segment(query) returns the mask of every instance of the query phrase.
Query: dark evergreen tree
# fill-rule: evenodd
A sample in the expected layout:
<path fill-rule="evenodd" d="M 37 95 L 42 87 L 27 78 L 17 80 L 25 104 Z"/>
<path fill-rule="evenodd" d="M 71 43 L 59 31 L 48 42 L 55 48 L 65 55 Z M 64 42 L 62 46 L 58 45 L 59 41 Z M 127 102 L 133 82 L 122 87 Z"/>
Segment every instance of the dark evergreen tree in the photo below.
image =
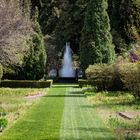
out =
<path fill-rule="evenodd" d="M 1 79 L 3 75 L 3 69 L 1 63 L 0 64 L 0 81 L 1 83 Z"/>
<path fill-rule="evenodd" d="M 79 43 L 81 35 L 81 31 L 84 23 L 84 14 L 86 7 L 87 0 L 71 0 L 67 0 L 63 6 L 62 9 L 60 16 L 59 21 L 55 29 L 56 38 L 57 42 L 58 48 L 59 49 L 61 50 L 66 41 L 69 41 L 71 45 L 72 49 L 75 53 L 78 53 L 79 51 Z"/>
<path fill-rule="evenodd" d="M 110 27 L 109 18 L 106 10 L 107 8 L 107 1 L 105 0 L 90 0 L 88 4 L 87 9 L 85 15 L 85 19 L 84 26 L 82 31 L 82 35 L 80 45 L 80 52 L 81 66 L 84 71 L 88 66 L 93 64 L 96 63 L 111 63 L 113 60 L 115 55 L 113 43 L 112 45 L 112 37 L 110 31 Z"/>
<path fill-rule="evenodd" d="M 140 11 L 140 1 L 138 0 L 108 0 L 109 6 L 108 11 L 110 18 L 112 31 L 113 41 L 114 45 L 115 43 L 115 48 L 117 53 L 122 53 L 127 51 L 131 48 L 128 46 L 132 43 L 136 43 L 140 42 L 140 12 L 137 11 Z"/>
<path fill-rule="evenodd" d="M 43 38 L 39 23 L 38 24 L 37 18 L 38 20 L 38 11 L 36 7 L 35 13 L 33 19 L 33 26 L 34 32 L 32 37 L 31 44 L 30 53 L 28 58 L 26 58 L 25 63 L 24 69 L 24 73 L 25 79 L 29 79 L 36 80 L 41 79 L 44 75 L 46 64 L 46 52 Z"/>

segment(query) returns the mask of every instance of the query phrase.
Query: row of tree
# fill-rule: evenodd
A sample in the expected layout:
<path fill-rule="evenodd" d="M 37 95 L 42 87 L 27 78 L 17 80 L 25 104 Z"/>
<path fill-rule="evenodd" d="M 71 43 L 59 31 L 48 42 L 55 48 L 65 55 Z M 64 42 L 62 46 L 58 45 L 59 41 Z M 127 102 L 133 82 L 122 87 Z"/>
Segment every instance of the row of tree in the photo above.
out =
<path fill-rule="evenodd" d="M 39 6 L 40 18 L 40 23 L 44 35 L 48 34 L 56 37 L 57 47 L 58 51 L 61 50 L 65 43 L 67 41 L 71 42 L 71 46 L 74 51 L 79 55 L 81 54 L 81 62 L 87 61 L 87 57 L 86 46 L 93 46 L 89 48 L 94 48 L 94 45 L 97 50 L 100 48 L 97 44 L 97 38 L 95 39 L 95 36 L 106 38 L 105 35 L 110 40 L 107 44 L 110 44 L 112 47 L 108 47 L 105 42 L 105 47 L 100 47 L 104 49 L 107 47 L 108 50 L 108 57 L 106 60 L 102 60 L 106 56 L 102 56 L 103 50 L 97 54 L 95 54 L 95 49 L 93 53 L 94 57 L 90 52 L 92 50 L 87 50 L 89 54 L 90 58 L 94 58 L 88 63 L 102 62 L 108 62 L 112 61 L 114 53 L 112 49 L 114 47 L 116 54 L 125 54 L 129 50 L 131 45 L 140 42 L 140 24 L 139 26 L 140 19 L 140 4 L 139 0 L 99 0 L 101 1 L 93 0 L 52 0 L 54 1 L 48 0 L 45 1 L 41 0 L 32 0 L 33 4 Z M 81 66 L 85 69 L 87 66 L 87 64 Z M 97 57 L 98 61 L 95 56 L 100 56 L 100 58 Z M 84 49 L 83 53 L 80 51 Z M 103 30 L 102 27 L 106 27 Z M 99 32 L 101 33 L 97 33 L 97 29 Z M 114 46 L 112 46 L 112 42 L 113 42 Z M 92 36 L 87 36 L 87 34 Z M 102 36 L 97 36 L 100 34 Z M 100 28 L 99 30 L 96 28 Z M 103 38 L 101 42 L 103 42 Z M 107 50 L 104 51 L 107 52 Z"/>
<path fill-rule="evenodd" d="M 46 66 L 46 53 L 43 36 L 53 38 L 54 42 L 49 42 L 50 46 L 46 49 L 51 53 L 48 49 L 55 44 L 58 47 L 53 47 L 57 50 L 54 51 L 56 56 L 49 56 L 54 58 L 58 58 L 58 53 L 62 48 L 67 40 L 69 41 L 74 52 L 80 56 L 81 67 L 85 70 L 89 64 L 100 63 L 109 63 L 113 62 L 115 56 L 115 52 L 118 54 L 128 51 L 130 44 L 140 42 L 140 14 L 139 12 L 140 8 L 140 4 L 139 0 L 70 0 L 24 0 L 1 0 L 0 7 L 0 63 L 2 64 L 4 73 L 4 78 L 8 78 L 17 75 L 16 79 L 17 78 L 24 79 L 39 79 L 43 77 Z M 48 64 L 49 66 L 52 60 L 53 59 L 49 58 Z"/>
<path fill-rule="evenodd" d="M 38 12 L 37 8 L 33 10 L 32 9 L 30 0 L 1 0 L 0 7 L 0 63 L 2 64 L 3 70 L 4 78 L 21 79 L 39 79 L 43 77 L 46 65 L 46 52 L 43 37 L 38 20 Z"/>

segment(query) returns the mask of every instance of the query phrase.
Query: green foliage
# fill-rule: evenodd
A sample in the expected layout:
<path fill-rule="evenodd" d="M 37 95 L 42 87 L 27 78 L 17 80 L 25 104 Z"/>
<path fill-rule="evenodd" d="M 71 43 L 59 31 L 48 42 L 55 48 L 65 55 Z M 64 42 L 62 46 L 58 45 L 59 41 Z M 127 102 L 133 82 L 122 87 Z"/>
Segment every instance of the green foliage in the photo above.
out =
<path fill-rule="evenodd" d="M 88 84 L 86 85 L 91 85 L 97 87 L 97 90 L 109 90 L 113 91 L 124 90 L 123 87 L 124 89 L 124 84 L 121 79 L 119 71 L 119 66 L 116 64 L 93 64 L 95 65 L 91 65 L 86 69 L 85 73 L 86 73 L 87 80 L 88 78 Z"/>
<path fill-rule="evenodd" d="M 2 129 L 1 126 L 1 124 L 4 124 L 5 126 L 5 120 L 1 122 L 1 119 L 5 118 L 8 122 L 7 127 L 5 128 L 12 130 L 11 126 L 15 123 L 15 121 L 24 115 L 27 110 L 35 103 L 37 102 L 39 98 L 33 98 L 32 97 L 33 96 L 40 95 L 44 95 L 46 94 L 46 90 L 42 89 L 32 88 L 0 88 L 0 104 L 1 102 L 0 111 L 0 129 Z M 32 99 L 34 100 L 27 100 L 31 97 Z M 23 131 L 23 128 L 21 128 L 21 131 Z M 0 135 L 0 139 L 2 139 L 2 138 Z M 15 138 L 11 138 L 9 139 L 13 139 Z M 4 135 L 2 134 L 4 133 L 0 134 L 1 135 Z M 19 128 L 18 130 L 20 130 Z"/>
<path fill-rule="evenodd" d="M 57 24 L 59 20 L 60 7 L 63 2 L 60 1 L 62 0 L 57 0 L 49 1 L 51 0 L 39 1 L 37 0 L 36 3 L 38 3 L 34 5 L 37 6 L 38 6 L 40 14 L 39 18 L 39 22 L 41 26 L 42 30 L 42 31 L 44 35 L 53 33 Z M 35 1 L 33 0 L 32 4 L 33 3 L 35 3 Z"/>
<path fill-rule="evenodd" d="M 32 18 L 33 22 L 33 27 L 34 31 L 42 37 L 42 34 L 40 25 L 38 21 L 39 16 L 39 12 L 37 7 L 35 7 L 34 13 Z"/>
<path fill-rule="evenodd" d="M 5 117 L 7 113 L 5 111 L 1 106 L 0 108 L 0 117 Z"/>
<path fill-rule="evenodd" d="M 79 79 L 78 82 L 80 88 L 84 87 L 85 86 L 90 86 L 88 85 L 92 86 L 95 85 L 94 82 L 95 81 L 89 80 Z"/>
<path fill-rule="evenodd" d="M 29 81 L 23 80 L 3 80 L 5 81 L 1 81 L 0 87 L 4 87 L 15 88 L 44 88 L 51 87 L 52 86 L 53 80 L 41 81 L 33 81 L 27 80 Z"/>
<path fill-rule="evenodd" d="M 97 87 L 97 90 L 111 90 L 113 86 L 114 80 L 115 70 L 113 66 L 114 65 L 102 64 L 96 64 L 94 65 L 90 65 L 86 71 L 86 73 L 87 79 L 93 81 L 93 85 Z"/>
<path fill-rule="evenodd" d="M 140 40 L 140 23 L 139 25 L 140 19 L 140 12 L 137 11 L 140 11 L 140 4 L 139 0 L 109 0 L 108 3 L 109 3 L 109 7 L 108 11 L 110 18 L 111 25 L 112 29 L 113 41 L 116 47 L 116 52 L 118 53 L 122 53 L 123 51 L 121 50 L 125 49 L 127 50 L 129 49 L 128 47 L 130 43 L 135 42 L 139 42 Z M 116 33 L 114 35 L 114 29 Z M 117 42 L 120 40 L 121 40 L 121 42 Z M 124 43 L 123 44 L 119 44 L 122 43 Z M 124 44 L 124 46 L 122 45 Z"/>
<path fill-rule="evenodd" d="M 42 30 L 45 35 L 50 33 L 50 35 L 54 33 L 56 36 L 57 44 L 61 49 L 62 47 L 66 41 L 70 41 L 72 45 L 76 48 L 77 46 L 77 53 L 79 49 L 79 42 L 81 39 L 81 32 L 84 25 L 84 16 L 87 11 L 86 10 L 87 5 L 90 3 L 94 4 L 97 8 L 102 6 L 97 5 L 95 0 L 91 2 L 88 0 L 77 0 L 73 1 L 65 0 L 66 1 L 60 0 L 52 0 L 54 1 L 48 0 L 43 1 L 37 0 L 32 0 L 32 3 L 33 7 L 38 6 L 40 15 L 39 17 L 39 21 L 41 25 Z M 104 3 L 108 1 L 109 8 L 107 9 L 109 14 L 112 32 L 113 40 L 114 45 L 115 43 L 115 48 L 117 53 L 122 53 L 128 49 L 129 49 L 129 44 L 133 42 L 137 42 L 139 39 L 140 27 L 139 22 L 140 24 L 140 17 L 139 13 L 140 9 L 140 4 L 139 0 L 107 0 L 109 1 L 104 0 Z M 103 5 L 106 6 L 106 4 Z"/>
<path fill-rule="evenodd" d="M 21 139 L 24 140 L 32 140 L 36 138 L 36 139 L 41 140 L 41 139 L 56 140 L 60 138 L 60 134 L 61 122 L 63 114 L 64 102 L 64 97 L 66 89 L 64 88 L 51 88 L 47 94 L 48 94 L 48 97 L 41 98 L 41 99 L 38 103 L 31 107 L 29 111 L 25 110 L 23 111 L 27 111 L 26 113 L 26 115 L 22 116 L 21 119 L 18 120 L 18 122 L 4 133 L 2 134 L 1 139 L 2 140 L 6 139 L 10 139 L 12 138 L 14 140 L 23 138 Z M 23 105 L 22 105 L 23 109 L 24 109 L 27 103 Z M 21 96 L 20 98 L 15 98 L 21 100 Z M 60 97 L 58 100 L 58 96 L 60 95 Z M 19 110 L 19 106 L 18 104 L 18 108 Z M 29 105 L 28 108 L 29 110 Z"/>
<path fill-rule="evenodd" d="M 85 81 L 85 85 L 93 85 L 97 87 L 97 90 L 125 90 L 123 89 L 124 87 L 126 91 L 127 90 L 131 91 L 133 95 L 137 98 L 140 98 L 140 62 L 138 63 L 128 63 L 111 65 L 103 64 L 98 64 L 89 66 L 86 71 L 86 75 L 88 80 L 87 83 Z"/>
<path fill-rule="evenodd" d="M 129 129 L 130 132 L 126 132 L 126 135 L 124 136 L 124 140 L 139 140 L 138 136 L 134 133 L 133 135 L 132 130 L 139 130 L 140 128 L 140 124 L 139 126 L 140 120 L 140 118 L 135 118 L 130 122 L 125 121 L 127 120 L 123 120 L 119 118 L 110 116 L 110 117 L 108 121 L 109 125 L 115 128 L 123 129 L 127 129 L 125 130 Z"/>
<path fill-rule="evenodd" d="M 3 75 L 3 69 L 1 63 L 0 66 L 0 81 L 1 83 L 1 79 Z"/>
<path fill-rule="evenodd" d="M 33 28 L 35 32 L 33 33 L 31 42 L 29 43 L 31 44 L 29 56 L 25 58 L 25 62 L 23 70 L 24 79 L 32 80 L 36 80 L 40 79 L 44 76 L 46 65 L 46 54 L 45 45 L 41 31 L 40 26 L 37 20 L 38 20 L 38 12 L 37 8 L 36 8 L 33 18 Z"/>
<path fill-rule="evenodd" d="M 129 89 L 133 94 L 136 98 L 140 98 L 140 74 L 139 70 L 140 64 L 138 63 L 139 64 L 135 63 L 126 63 L 124 64 L 119 66 L 119 71 L 121 79 L 123 82 L 125 86 L 125 88 Z"/>
<path fill-rule="evenodd" d="M 4 130 L 3 129 L 7 126 L 8 122 L 5 118 L 0 118 L 0 132 Z"/>
<path fill-rule="evenodd" d="M 55 29 L 56 38 L 57 42 L 59 48 L 57 49 L 61 50 L 61 49 L 64 45 L 66 41 L 69 41 L 71 44 L 72 49 L 77 53 L 78 53 L 79 49 L 79 42 L 84 21 L 84 14 L 87 1 L 88 0 L 83 1 L 79 0 L 76 0 L 72 2 L 66 1 L 62 8 L 62 12 L 61 10 L 60 15 L 59 21 Z"/>
<path fill-rule="evenodd" d="M 138 112 L 139 110 L 140 104 L 140 100 L 136 100 L 132 94 L 128 92 L 116 91 L 118 92 L 111 92 L 105 91 L 107 92 L 97 92 L 99 93 L 94 92 L 88 96 L 89 101 L 91 102 L 93 106 L 96 106 L 97 110 L 97 111 L 101 112 L 100 114 L 102 119 L 103 119 L 107 126 L 108 125 L 113 129 L 118 137 L 119 140 L 121 139 L 125 139 L 128 140 L 127 137 L 133 136 L 134 133 L 135 137 L 139 137 L 139 131 L 140 125 L 139 121 L 140 121 L 139 117 L 131 120 L 127 120 L 116 115 L 116 112 Z M 136 139 L 139 140 L 139 139 L 140 138 Z"/>
<path fill-rule="evenodd" d="M 114 49 L 112 42 L 112 37 L 111 37 L 109 20 L 108 15 L 106 11 L 107 7 L 107 2 L 103 0 L 91 0 L 88 4 L 87 9 L 85 15 L 85 19 L 84 26 L 82 31 L 82 35 L 80 45 L 80 51 L 81 65 L 84 70 L 90 65 L 94 64 L 95 63 L 111 63 L 114 59 L 115 54 Z"/>
<path fill-rule="evenodd" d="M 30 51 L 29 58 L 28 56 L 25 60 L 25 62 L 24 66 L 25 65 L 23 69 L 24 70 L 23 73 L 25 79 L 32 80 L 36 80 L 41 79 L 44 75 L 46 64 L 46 53 L 44 43 L 41 37 L 36 33 L 35 32 L 32 38 L 32 45 L 30 49 Z"/>

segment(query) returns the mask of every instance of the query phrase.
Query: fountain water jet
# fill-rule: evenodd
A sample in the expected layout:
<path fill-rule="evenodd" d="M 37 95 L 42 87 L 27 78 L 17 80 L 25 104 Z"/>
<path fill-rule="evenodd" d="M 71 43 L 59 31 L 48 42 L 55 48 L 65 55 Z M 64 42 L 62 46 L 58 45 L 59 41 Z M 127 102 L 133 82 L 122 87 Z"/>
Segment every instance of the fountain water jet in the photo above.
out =
<path fill-rule="evenodd" d="M 63 65 L 59 72 L 59 76 L 62 77 L 70 78 L 75 77 L 75 71 L 73 70 L 72 63 L 72 58 L 71 54 L 70 43 L 66 43 L 66 48 L 65 49 L 63 61 Z"/>

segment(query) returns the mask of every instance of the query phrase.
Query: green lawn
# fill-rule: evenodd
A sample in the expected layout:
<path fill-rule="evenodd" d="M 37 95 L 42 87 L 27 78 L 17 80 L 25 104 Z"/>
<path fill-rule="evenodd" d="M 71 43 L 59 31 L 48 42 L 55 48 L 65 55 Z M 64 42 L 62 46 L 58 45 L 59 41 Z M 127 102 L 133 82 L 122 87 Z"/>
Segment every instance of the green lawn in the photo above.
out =
<path fill-rule="evenodd" d="M 25 111 L 29 109 L 28 108 L 32 106 L 37 100 L 36 99 L 30 100 L 28 100 L 24 97 L 27 97 L 29 95 L 36 94 L 40 93 L 43 94 L 45 93 L 45 89 L 39 89 L 23 88 L 14 88 L 16 89 L 10 88 L 0 88 L 0 112 L 1 116 L 0 117 L 2 118 L 6 118 L 8 121 L 8 127 L 10 127 L 13 123 L 16 120 L 23 115 Z"/>
<path fill-rule="evenodd" d="M 63 95 L 65 92 L 65 88 L 59 88 L 59 91 L 57 88 L 53 88 L 48 92 L 48 96 L 45 96 L 36 104 L 27 112 L 25 116 L 18 120 L 11 128 L 4 132 L 1 138 L 6 140 L 9 139 L 15 140 L 19 139 L 26 140 L 35 140 L 45 139 L 49 140 L 58 139 L 59 135 L 60 125 L 63 110 L 64 102 L 64 98 L 63 96 L 58 98 L 57 95 Z"/>
<path fill-rule="evenodd" d="M 96 109 L 91 106 L 87 100 L 85 95 L 81 93 L 81 90 L 77 88 L 71 88 L 67 89 L 65 100 L 65 104 L 62 121 L 61 124 L 60 139 L 63 140 L 116 140 L 116 138 L 112 130 L 109 129 L 103 122 L 99 117 L 97 114 Z"/>
<path fill-rule="evenodd" d="M 97 111 L 97 113 L 96 114 L 109 126 L 113 128 L 118 136 L 119 136 L 119 139 L 132 140 L 136 140 L 140 139 L 140 118 L 135 118 L 131 120 L 128 120 L 123 118 L 118 115 L 118 112 L 140 112 L 140 100 L 136 100 L 132 94 L 131 93 L 123 92 L 98 92 L 100 93 L 92 92 L 85 92 L 86 96 L 87 95 L 88 100 L 94 109 L 95 107 Z"/>
<path fill-rule="evenodd" d="M 55 85 L 54 87 L 49 90 L 46 96 L 42 97 L 41 98 L 39 102 L 37 103 L 27 111 L 25 115 L 18 120 L 11 128 L 6 130 L 1 136 L 1 140 L 37 140 L 73 140 L 115 140 L 116 138 L 113 131 L 105 124 L 97 114 L 97 112 L 96 108 L 93 108 L 91 104 L 87 101 L 86 97 L 83 93 L 82 95 L 81 89 L 77 88 L 77 85 L 70 85 L 72 86 L 66 85 Z"/>

